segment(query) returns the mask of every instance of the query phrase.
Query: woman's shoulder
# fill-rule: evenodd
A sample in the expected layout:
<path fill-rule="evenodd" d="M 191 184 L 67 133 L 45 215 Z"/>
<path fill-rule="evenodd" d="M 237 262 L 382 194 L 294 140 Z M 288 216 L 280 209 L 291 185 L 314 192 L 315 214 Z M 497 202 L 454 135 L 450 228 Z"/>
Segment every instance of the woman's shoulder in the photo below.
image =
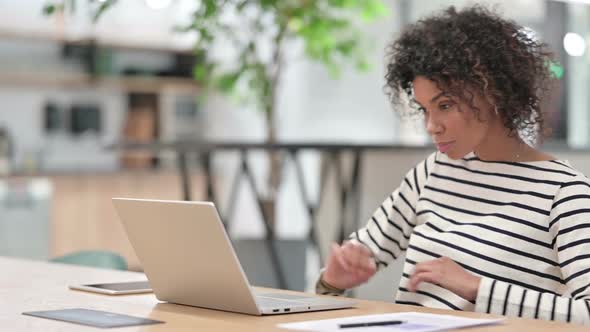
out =
<path fill-rule="evenodd" d="M 499 161 L 481 160 L 475 153 L 471 152 L 461 158 L 457 159 L 452 159 L 441 153 L 435 153 L 433 157 L 439 172 L 452 172 L 458 175 L 464 175 L 470 177 L 493 177 L 498 178 L 527 180 L 551 183 L 557 185 L 570 182 L 570 181 L 587 179 L 583 173 L 570 164 L 567 160 L 563 160 L 547 154 L 535 160 L 521 161 Z"/>
<path fill-rule="evenodd" d="M 539 155 L 536 159 L 524 161 L 492 161 L 480 159 L 475 153 L 471 152 L 459 159 L 452 159 L 445 154 L 435 151 L 417 164 L 414 168 L 410 170 L 410 173 L 416 173 L 426 178 L 433 172 L 439 175 L 451 173 L 454 176 L 466 177 L 471 178 L 488 177 L 508 179 L 516 179 L 542 182 L 559 186 L 574 182 L 588 182 L 590 187 L 590 181 L 586 175 L 572 165 L 567 161 L 548 154 Z"/>

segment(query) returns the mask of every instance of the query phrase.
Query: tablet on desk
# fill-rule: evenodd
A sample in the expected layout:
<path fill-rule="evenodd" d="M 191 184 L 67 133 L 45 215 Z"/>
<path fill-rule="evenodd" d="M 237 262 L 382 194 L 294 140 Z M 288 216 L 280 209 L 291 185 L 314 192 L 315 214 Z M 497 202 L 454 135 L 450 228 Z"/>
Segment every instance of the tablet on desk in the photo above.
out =
<path fill-rule="evenodd" d="M 92 284 L 74 285 L 70 285 L 69 288 L 75 290 L 79 290 L 109 295 L 123 295 L 130 294 L 151 293 L 152 291 L 148 281 L 136 281 L 132 282 L 103 283 Z"/>

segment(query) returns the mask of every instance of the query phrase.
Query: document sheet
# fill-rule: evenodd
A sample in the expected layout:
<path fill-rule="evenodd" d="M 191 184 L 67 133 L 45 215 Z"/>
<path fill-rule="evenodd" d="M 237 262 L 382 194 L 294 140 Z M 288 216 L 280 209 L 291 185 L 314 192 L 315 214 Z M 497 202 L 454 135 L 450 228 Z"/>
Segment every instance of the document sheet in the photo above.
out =
<path fill-rule="evenodd" d="M 278 327 L 286 329 L 309 331 L 341 331 L 356 332 L 367 331 L 376 332 L 380 331 L 397 332 L 424 332 L 439 331 L 485 325 L 497 324 L 503 320 L 502 318 L 498 319 L 480 319 L 466 318 L 448 315 L 431 314 L 412 312 L 405 312 L 401 313 L 395 313 L 374 315 L 354 316 L 332 319 L 308 321 L 279 324 Z"/>

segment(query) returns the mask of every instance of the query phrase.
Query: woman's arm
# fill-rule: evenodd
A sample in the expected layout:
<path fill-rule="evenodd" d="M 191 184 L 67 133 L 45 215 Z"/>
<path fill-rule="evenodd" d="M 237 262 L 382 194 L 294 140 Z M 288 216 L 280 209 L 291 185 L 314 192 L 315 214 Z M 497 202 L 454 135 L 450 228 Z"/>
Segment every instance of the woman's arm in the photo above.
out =
<path fill-rule="evenodd" d="M 372 251 L 378 268 L 384 267 L 396 259 L 407 249 L 410 236 L 416 224 L 416 206 L 421 193 L 435 164 L 436 153 L 433 153 L 407 173 L 400 185 L 376 210 L 365 226 L 350 235 L 350 240 L 364 244 Z"/>
<path fill-rule="evenodd" d="M 487 278 L 481 280 L 476 301 L 476 311 L 485 312 L 510 316 L 525 317 L 578 323 L 590 325 L 590 183 L 587 178 L 580 176 L 561 187 L 554 200 L 550 216 L 548 231 L 553 237 L 554 248 L 562 274 L 562 279 L 565 291 L 563 296 L 531 290 L 512 284 Z"/>
<path fill-rule="evenodd" d="M 367 266 L 368 264 L 334 264 L 345 259 L 333 259 L 335 254 L 341 253 L 345 258 L 350 256 L 345 250 L 361 245 L 369 249 L 369 254 L 361 255 L 378 268 L 385 267 L 407 249 L 410 236 L 416 223 L 416 206 L 420 193 L 428 178 L 429 170 L 433 169 L 436 156 L 433 152 L 428 158 L 421 162 L 406 174 L 400 185 L 375 211 L 365 227 L 351 234 L 347 246 L 346 242 L 339 248 L 343 251 L 333 249 L 316 285 L 316 293 L 339 295 L 343 293 L 344 289 L 338 286 L 345 285 L 355 287 L 363 283 L 374 274 L 374 270 L 369 276 L 361 271 L 357 271 L 353 268 L 346 271 L 345 265 Z M 349 250 L 353 253 L 361 250 Z M 356 278 L 353 274 L 359 274 Z M 364 268 L 365 272 L 370 269 Z"/>
<path fill-rule="evenodd" d="M 520 317 L 570 322 L 581 324 L 590 325 L 590 301 L 582 297 L 576 298 L 531 290 L 520 286 L 497 280 L 483 277 L 481 281 L 476 301 L 476 311 L 515 317 Z M 588 275 L 584 278 L 588 279 Z"/>

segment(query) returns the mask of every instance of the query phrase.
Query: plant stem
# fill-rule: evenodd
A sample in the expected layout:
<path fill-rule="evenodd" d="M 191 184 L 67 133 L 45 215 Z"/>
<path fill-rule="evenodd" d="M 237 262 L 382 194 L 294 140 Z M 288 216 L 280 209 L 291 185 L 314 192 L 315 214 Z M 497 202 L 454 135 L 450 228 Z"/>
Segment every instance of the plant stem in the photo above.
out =
<path fill-rule="evenodd" d="M 286 26 L 281 25 L 279 31 L 275 37 L 274 40 L 276 46 L 273 54 L 272 61 L 269 65 L 270 67 L 268 94 L 265 99 L 265 111 L 267 126 L 267 143 L 272 144 L 277 142 L 277 127 L 276 119 L 277 117 L 278 93 L 281 76 L 283 68 L 282 47 L 286 32 Z M 269 153 L 269 179 L 268 186 L 269 190 L 267 200 L 267 218 L 274 229 L 276 198 L 280 184 L 281 174 L 281 160 L 278 151 L 271 150 Z"/>

